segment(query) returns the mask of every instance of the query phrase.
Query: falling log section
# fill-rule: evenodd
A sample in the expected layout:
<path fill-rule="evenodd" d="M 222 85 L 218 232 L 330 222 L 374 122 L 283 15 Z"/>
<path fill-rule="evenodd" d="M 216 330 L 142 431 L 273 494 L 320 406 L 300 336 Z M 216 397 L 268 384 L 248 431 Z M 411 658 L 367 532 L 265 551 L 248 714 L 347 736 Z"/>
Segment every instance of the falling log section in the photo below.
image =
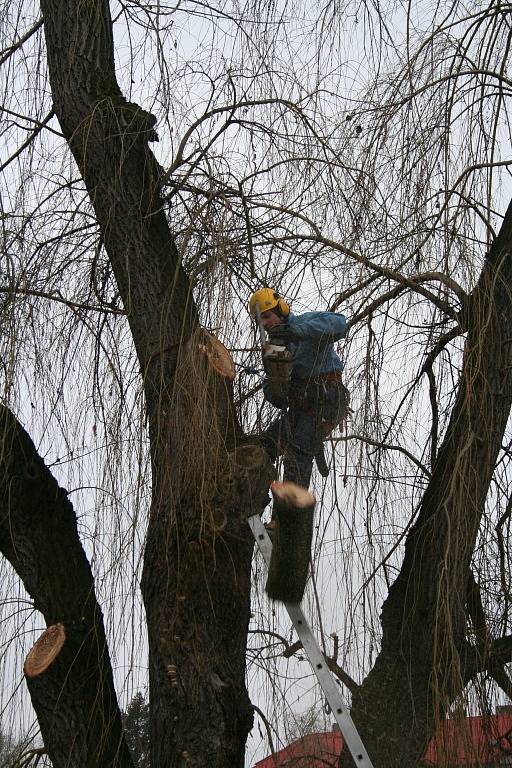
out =
<path fill-rule="evenodd" d="M 292 482 L 272 482 L 271 489 L 274 498 L 273 517 L 276 523 L 273 533 L 273 547 L 266 587 L 266 591 L 271 599 L 300 604 L 304 593 L 310 564 L 315 498 L 309 491 Z"/>

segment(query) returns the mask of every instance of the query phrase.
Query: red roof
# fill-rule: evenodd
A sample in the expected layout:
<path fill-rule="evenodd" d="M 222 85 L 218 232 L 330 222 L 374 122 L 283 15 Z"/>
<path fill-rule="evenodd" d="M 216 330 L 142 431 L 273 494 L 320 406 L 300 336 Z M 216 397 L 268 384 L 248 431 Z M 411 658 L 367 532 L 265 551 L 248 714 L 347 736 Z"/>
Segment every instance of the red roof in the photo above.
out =
<path fill-rule="evenodd" d="M 461 719 L 451 719 L 443 722 L 436 735 L 430 742 L 425 755 L 425 764 L 429 766 L 439 765 L 462 766 L 492 766 L 507 755 L 512 756 L 512 711 L 487 717 L 480 716 Z"/>
<path fill-rule="evenodd" d="M 310 734 L 293 742 L 287 747 L 255 764 L 254 768 L 311 768 L 326 768 L 336 766 L 343 744 L 341 733 L 337 731 Z"/>
<path fill-rule="evenodd" d="M 425 766 L 450 766 L 454 768 L 461 766 L 495 766 L 507 756 L 512 759 L 512 710 L 487 717 L 480 716 L 446 720 L 441 726 L 427 748 L 424 759 Z M 339 731 L 311 734 L 293 742 L 289 746 L 262 760 L 255 764 L 254 768 L 335 768 L 343 746 L 343 740 Z"/>

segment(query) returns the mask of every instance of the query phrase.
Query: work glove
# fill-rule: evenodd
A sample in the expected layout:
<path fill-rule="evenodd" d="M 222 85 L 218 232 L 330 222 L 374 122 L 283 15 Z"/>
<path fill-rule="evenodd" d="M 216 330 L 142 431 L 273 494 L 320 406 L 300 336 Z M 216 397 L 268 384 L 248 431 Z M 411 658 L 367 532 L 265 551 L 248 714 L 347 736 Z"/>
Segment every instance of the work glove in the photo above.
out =
<path fill-rule="evenodd" d="M 296 335 L 292 327 L 289 324 L 285 323 L 274 326 L 267 332 L 271 342 L 277 343 L 280 342 L 286 346 L 289 343 L 297 340 Z"/>

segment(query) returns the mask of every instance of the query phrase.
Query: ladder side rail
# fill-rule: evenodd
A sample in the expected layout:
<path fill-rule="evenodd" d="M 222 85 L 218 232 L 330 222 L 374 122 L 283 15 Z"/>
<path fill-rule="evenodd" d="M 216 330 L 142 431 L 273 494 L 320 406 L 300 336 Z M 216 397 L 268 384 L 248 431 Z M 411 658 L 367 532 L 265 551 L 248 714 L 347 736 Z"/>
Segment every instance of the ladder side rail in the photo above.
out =
<path fill-rule="evenodd" d="M 363 768 L 374 768 L 351 717 L 348 709 L 344 704 L 339 690 L 336 685 L 317 641 L 299 604 L 293 603 L 284 604 L 310 663 L 342 734 L 356 766 Z M 251 515 L 248 519 L 249 526 L 266 563 L 269 567 L 272 550 L 271 540 L 259 515 Z"/>

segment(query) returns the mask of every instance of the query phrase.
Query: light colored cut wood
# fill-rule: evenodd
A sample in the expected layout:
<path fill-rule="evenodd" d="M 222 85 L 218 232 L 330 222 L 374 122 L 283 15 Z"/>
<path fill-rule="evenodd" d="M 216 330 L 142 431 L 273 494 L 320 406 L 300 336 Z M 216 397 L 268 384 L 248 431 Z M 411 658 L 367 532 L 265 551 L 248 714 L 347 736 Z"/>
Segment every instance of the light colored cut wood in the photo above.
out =
<path fill-rule="evenodd" d="M 66 639 L 65 627 L 62 623 L 58 623 L 47 628 L 43 634 L 38 639 L 27 655 L 24 666 L 24 673 L 26 677 L 33 678 L 38 676 L 47 670 L 60 652 Z"/>
<path fill-rule="evenodd" d="M 284 481 L 286 482 L 274 481 L 270 486 L 274 498 L 282 505 L 297 509 L 301 509 L 313 507 L 315 503 L 315 499 L 314 495 L 304 488 L 292 482 Z"/>
<path fill-rule="evenodd" d="M 223 345 L 221 341 L 212 334 L 203 329 L 203 335 L 204 343 L 199 346 L 207 355 L 210 365 L 222 376 L 232 381 L 235 377 L 235 366 L 231 355 L 227 348 Z"/>

